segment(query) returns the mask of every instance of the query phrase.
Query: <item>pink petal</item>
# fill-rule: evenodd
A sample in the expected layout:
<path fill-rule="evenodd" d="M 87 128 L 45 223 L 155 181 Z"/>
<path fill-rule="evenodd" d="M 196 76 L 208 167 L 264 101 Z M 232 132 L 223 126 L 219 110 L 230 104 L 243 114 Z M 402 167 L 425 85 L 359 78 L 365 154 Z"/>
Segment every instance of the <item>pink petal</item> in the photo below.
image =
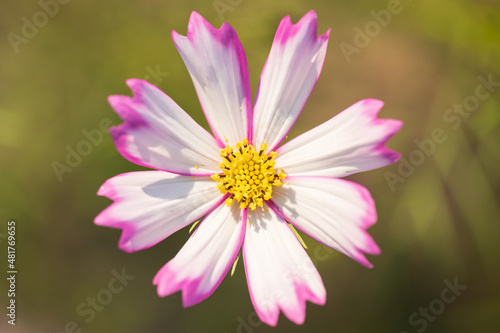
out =
<path fill-rule="evenodd" d="M 258 146 L 262 143 L 266 142 L 270 150 L 274 150 L 286 136 L 299 116 L 307 100 L 319 77 L 325 57 L 330 30 L 325 35 L 317 36 L 317 17 L 315 11 L 310 11 L 296 24 L 292 24 L 289 16 L 285 17 L 278 28 L 267 62 L 262 72 L 254 109 L 254 143 Z"/>
<path fill-rule="evenodd" d="M 131 79 L 126 82 L 134 92 L 134 97 L 122 96 L 109 96 L 108 101 L 124 121 L 124 123 L 109 130 L 120 153 L 131 162 L 148 167 L 185 175 L 208 176 L 218 171 L 219 155 L 219 148 L 214 138 L 177 105 L 174 101 L 155 86 L 145 81 L 137 79 Z"/>
<path fill-rule="evenodd" d="M 380 254 L 380 249 L 366 230 L 377 221 L 376 211 L 373 199 L 367 189 L 360 185 L 346 180 L 326 177 L 308 176 L 288 176 L 282 186 L 273 188 L 273 197 L 271 207 L 281 216 L 314 239 L 351 257 L 363 265 L 369 267 L 373 266 L 366 258 L 363 253 L 374 254 Z"/>
<path fill-rule="evenodd" d="M 216 29 L 198 13 L 192 12 L 189 22 L 187 36 L 182 36 L 173 30 L 172 38 L 190 74 L 206 117 L 214 134 L 222 147 L 227 143 L 232 145 L 246 137 L 250 140 L 252 111 L 250 86 L 247 62 L 243 48 L 234 29 L 225 22 L 220 29 Z"/>
<path fill-rule="evenodd" d="M 181 176 L 161 171 L 144 171 L 120 174 L 106 181 L 98 191 L 98 195 L 105 196 L 116 201 L 97 216 L 95 220 L 96 225 L 106 226 L 123 230 L 118 247 L 127 252 L 132 252 L 151 247 L 180 229 L 199 219 L 220 204 L 224 199 L 210 178 Z"/>
<path fill-rule="evenodd" d="M 328 121 L 288 142 L 277 150 L 276 168 L 282 168 L 287 175 L 312 175 L 334 177 L 340 178 L 354 173 L 371 170 L 391 164 L 398 160 L 400 154 L 386 147 L 385 143 L 401 128 L 402 122 L 390 119 L 378 119 L 377 115 L 383 105 L 382 101 L 371 99 L 366 99 L 358 102 Z"/>
<path fill-rule="evenodd" d="M 297 324 L 301 324 L 305 321 L 306 301 L 322 305 L 326 302 L 326 292 L 321 278 L 314 265 L 288 225 L 271 210 L 258 209 L 248 212 L 248 223 L 243 246 L 243 255 L 251 299 L 259 318 L 265 323 L 272 326 L 276 325 L 281 310 L 292 321 Z"/>
<path fill-rule="evenodd" d="M 158 286 L 158 295 L 163 297 L 182 290 L 183 307 L 192 306 L 202 301 L 211 295 L 219 285 L 230 268 L 236 257 L 243 241 L 246 221 L 246 215 L 245 210 L 241 211 L 236 204 L 231 207 L 222 204 L 206 217 L 176 256 L 170 261 L 158 272 L 153 281 L 154 285 Z"/>

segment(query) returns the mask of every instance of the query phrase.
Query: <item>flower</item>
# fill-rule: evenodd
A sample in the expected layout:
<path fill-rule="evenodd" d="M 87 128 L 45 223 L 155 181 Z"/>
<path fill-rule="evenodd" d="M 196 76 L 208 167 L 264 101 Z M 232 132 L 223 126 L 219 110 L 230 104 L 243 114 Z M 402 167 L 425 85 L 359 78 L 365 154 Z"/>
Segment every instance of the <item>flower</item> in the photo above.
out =
<path fill-rule="evenodd" d="M 401 121 L 376 118 L 384 102 L 372 99 L 359 101 L 330 120 L 280 146 L 298 117 L 321 72 L 330 31 L 317 36 L 317 14 L 312 10 L 294 25 L 288 15 L 280 23 L 270 53 L 263 70 L 254 106 L 251 102 L 251 94 L 246 56 L 234 29 L 226 22 L 217 30 L 195 11 L 189 19 L 187 37 L 172 31 L 172 38 L 190 74 L 213 136 L 200 126 L 169 97 L 150 83 L 136 79 L 126 81 L 135 96 L 110 96 L 108 101 L 125 122 L 109 130 L 119 152 L 130 161 L 157 170 L 125 173 L 106 180 L 97 193 L 115 201 L 94 219 L 97 225 L 123 229 L 118 248 L 128 252 L 149 248 L 197 220 L 203 220 L 176 256 L 157 273 L 153 282 L 162 297 L 181 290 L 184 307 L 195 305 L 211 295 L 234 263 L 241 249 L 251 299 L 260 320 L 275 327 L 281 310 L 293 323 L 304 323 L 306 300 L 323 306 L 326 300 L 326 292 L 321 278 L 303 247 L 294 226 L 321 243 L 347 255 L 367 267 L 372 266 L 364 254 L 378 255 L 381 251 L 366 230 L 377 220 L 373 198 L 363 186 L 338 178 L 388 165 L 401 156 L 384 145 L 402 125 Z"/>

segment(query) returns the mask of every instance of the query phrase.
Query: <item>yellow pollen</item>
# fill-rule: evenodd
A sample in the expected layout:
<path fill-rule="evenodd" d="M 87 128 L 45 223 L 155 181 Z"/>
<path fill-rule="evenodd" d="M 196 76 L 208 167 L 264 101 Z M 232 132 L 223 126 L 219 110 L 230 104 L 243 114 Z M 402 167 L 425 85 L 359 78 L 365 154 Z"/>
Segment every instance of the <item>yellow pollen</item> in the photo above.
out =
<path fill-rule="evenodd" d="M 272 152 L 266 154 L 267 145 L 263 143 L 258 151 L 245 139 L 233 146 L 228 145 L 219 152 L 223 160 L 219 165 L 222 172 L 211 176 L 212 179 L 217 182 L 217 187 L 222 194 L 230 193 L 231 195 L 226 201 L 226 205 L 230 206 L 236 198 L 239 203 L 240 210 L 248 207 L 253 211 L 258 207 L 263 207 L 263 202 L 272 198 L 272 192 L 273 186 L 280 186 L 283 180 L 286 176 L 281 169 L 277 173 L 274 168 L 276 153 Z"/>

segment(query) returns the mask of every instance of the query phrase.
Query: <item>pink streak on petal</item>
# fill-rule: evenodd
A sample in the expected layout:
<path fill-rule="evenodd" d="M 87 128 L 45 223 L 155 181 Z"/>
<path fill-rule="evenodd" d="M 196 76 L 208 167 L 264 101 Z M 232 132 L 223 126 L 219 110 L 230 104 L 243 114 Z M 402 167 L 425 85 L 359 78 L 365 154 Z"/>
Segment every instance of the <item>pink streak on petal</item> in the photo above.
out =
<path fill-rule="evenodd" d="M 402 126 L 402 122 L 397 120 L 376 118 L 384 103 L 382 101 L 371 99 L 365 99 L 356 103 L 326 122 L 296 137 L 277 149 L 276 167 L 285 169 L 289 175 L 301 175 L 324 176 L 339 178 L 347 176 L 354 173 L 366 171 L 386 166 L 398 160 L 400 154 L 385 146 L 387 142 Z M 332 147 L 326 151 L 325 147 Z"/>
<path fill-rule="evenodd" d="M 296 238 L 288 225 L 278 217 L 274 220 L 268 220 L 269 224 L 260 225 L 265 235 L 260 236 L 279 243 L 278 249 L 283 248 L 284 250 L 279 252 L 279 256 L 286 256 L 281 259 L 287 262 L 284 267 L 279 261 L 275 262 L 280 267 L 269 277 L 271 285 L 259 285 L 258 281 L 253 279 L 258 278 L 259 273 L 258 268 L 255 264 L 255 257 L 251 259 L 253 266 L 249 265 L 249 259 L 252 255 L 252 248 L 244 248 L 243 255 L 246 277 L 252 303 L 260 319 L 269 326 L 277 326 L 280 310 L 293 322 L 300 325 L 305 321 L 306 301 L 322 305 L 326 302 L 326 293 L 320 276 L 313 263 Z M 280 287 L 276 291 L 276 283 L 282 284 L 284 288 Z M 252 225 L 261 223 L 253 220 Z M 278 229 L 272 224 L 279 223 Z M 255 241 L 251 240 L 252 246 L 256 245 Z M 269 256 L 275 258 L 275 253 Z M 253 290 L 257 285 L 258 291 Z M 310 274 L 315 275 L 313 279 Z M 317 289 L 315 294 L 313 288 Z M 261 260 L 268 260 L 266 257 Z"/>
<path fill-rule="evenodd" d="M 364 234 L 362 248 L 356 248 L 355 252 L 350 254 L 354 256 L 353 258 L 361 264 L 371 269 L 373 266 L 364 255 L 363 252 L 372 255 L 378 255 L 381 253 L 380 249 L 373 239 L 368 233 L 366 229 L 373 225 L 377 220 L 377 215 L 374 201 L 371 195 L 367 189 L 361 185 L 356 183 L 341 179 L 335 179 L 335 181 L 348 184 L 350 187 L 355 188 L 361 198 L 366 204 L 366 210 L 361 218 L 361 225 L 363 230 L 359 230 L 363 236 Z M 312 235 L 305 229 L 300 226 L 291 216 L 286 216 L 280 207 L 276 200 L 272 199 L 266 203 L 278 216 L 291 223 L 298 229 L 317 241 L 326 246 L 330 246 Z M 289 181 L 293 181 L 295 179 L 301 179 L 305 180 L 309 179 L 324 179 L 325 182 L 331 181 L 332 177 L 314 176 L 296 176 L 290 175 L 285 178 Z"/>
<path fill-rule="evenodd" d="M 222 49 L 226 52 L 234 51 L 237 58 L 239 73 L 244 94 L 243 102 L 246 110 L 246 120 L 247 124 L 245 136 L 251 143 L 253 131 L 253 116 L 251 96 L 251 91 L 248 67 L 245 51 L 233 27 L 224 21 L 221 28 L 217 29 L 210 24 L 206 19 L 197 12 L 193 11 L 189 19 L 187 36 L 185 37 L 173 30 L 171 34 L 174 43 L 179 48 L 176 41 L 183 38 L 187 38 L 192 46 L 196 48 L 197 46 L 196 40 L 198 39 L 197 35 L 203 31 L 208 32 L 213 39 L 220 44 Z M 220 147 L 225 147 L 226 143 L 223 136 L 221 135 L 211 119 L 210 113 L 201 102 L 201 106 L 211 129 L 218 142 Z M 198 50 L 201 52 L 204 50 Z"/>
<path fill-rule="evenodd" d="M 114 178 L 127 175 L 127 173 L 123 173 L 106 181 L 98 190 L 97 195 L 106 197 L 114 201 L 113 203 L 106 208 L 95 218 L 94 222 L 96 225 L 109 227 L 117 229 L 122 229 L 122 233 L 119 242 L 118 248 L 127 253 L 131 253 L 149 248 L 161 242 L 161 240 L 147 245 L 140 248 L 134 248 L 130 247 L 130 240 L 137 233 L 137 228 L 129 221 L 117 218 L 110 214 L 115 208 L 128 199 L 120 195 L 120 192 L 115 189 L 111 182 Z M 210 213 L 217 207 L 225 201 L 228 195 L 224 196 L 221 195 L 219 200 L 215 201 L 211 207 L 208 210 L 201 213 L 197 216 L 192 217 L 190 221 L 186 221 L 185 225 L 188 225 Z M 165 238 L 169 236 L 168 234 Z"/>
<path fill-rule="evenodd" d="M 285 220 L 290 223 L 297 229 L 301 231 L 305 234 L 314 239 L 321 244 L 325 246 L 330 247 L 329 245 L 324 242 L 317 239 L 311 235 L 304 229 L 297 224 L 293 219 L 286 216 L 284 214 L 280 209 L 278 204 L 275 202 L 270 200 L 268 203 L 269 207 L 279 216 Z M 374 266 L 365 256 L 362 251 L 358 250 L 354 253 L 352 258 L 362 265 L 368 268 L 373 268 Z"/>
<path fill-rule="evenodd" d="M 158 110 L 148 109 L 151 102 L 151 96 L 145 96 L 145 90 L 149 89 L 161 95 L 163 99 L 158 103 L 170 103 L 168 106 L 173 108 L 168 114 L 177 118 L 184 126 L 193 126 L 194 135 L 200 135 L 207 140 L 213 140 L 214 144 L 216 140 L 212 137 L 179 108 L 170 98 L 153 85 L 143 80 L 137 79 L 130 79 L 126 81 L 133 93 L 133 97 L 117 95 L 108 96 L 108 103 L 114 108 L 117 113 L 124 121 L 122 124 L 110 128 L 109 131 L 119 152 L 130 161 L 141 166 L 167 171 L 181 175 L 190 176 L 198 176 L 207 177 L 214 173 L 201 169 L 191 171 L 182 165 L 168 166 L 169 162 L 160 162 L 155 159 L 148 161 L 143 160 L 143 157 L 151 153 L 144 146 L 145 135 L 147 135 L 152 144 L 158 145 L 169 142 L 175 143 L 177 148 L 179 144 L 174 138 L 168 137 L 146 119 L 144 114 L 140 114 L 138 110 L 144 108 L 152 115 L 160 117 Z M 135 148 L 134 144 L 138 139 L 140 143 Z M 140 153 L 134 152 L 134 149 L 138 149 Z M 184 114 L 179 118 L 179 113 Z M 139 135 L 140 139 L 135 137 Z M 158 167 L 161 163 L 162 167 Z"/>
<path fill-rule="evenodd" d="M 308 33 L 312 38 L 316 38 L 317 32 L 317 15 L 315 11 L 311 10 L 302 17 L 297 24 L 293 24 L 289 15 L 286 16 L 281 22 L 277 30 L 274 41 L 277 43 L 284 44 L 290 39 L 294 37 L 305 25 Z"/>
<path fill-rule="evenodd" d="M 158 286 L 158 294 L 161 298 L 172 294 L 178 291 L 182 291 L 183 307 L 189 307 L 195 305 L 206 299 L 215 291 L 222 281 L 231 267 L 239 252 L 244 239 L 246 223 L 246 210 L 242 210 L 241 214 L 240 225 L 241 230 L 237 242 L 239 245 L 234 248 L 230 259 L 227 264 L 223 274 L 219 275 L 217 282 L 208 290 L 201 292 L 200 290 L 200 286 L 203 281 L 204 277 L 203 275 L 198 277 L 185 279 L 177 279 L 178 269 L 172 268 L 171 261 L 164 265 L 156 275 L 153 280 L 153 285 Z M 208 270 L 205 274 L 212 274 Z M 199 230 L 197 229 L 195 233 Z"/>
<path fill-rule="evenodd" d="M 261 321 L 270 326 L 275 327 L 277 324 L 279 317 L 279 309 L 275 306 L 273 306 L 274 309 L 269 308 L 268 311 L 263 311 L 259 308 L 254 306 L 256 312 Z M 256 300 L 252 291 L 252 286 L 249 281 L 249 274 L 247 260 L 245 255 L 243 255 L 243 260 L 245 272 L 246 280 L 247 278 L 247 283 L 252 304 L 257 304 L 257 300 Z"/>
<path fill-rule="evenodd" d="M 271 134 L 264 134 L 256 135 L 255 131 L 268 131 L 254 126 L 254 136 L 255 144 L 266 142 L 269 147 L 269 151 L 277 149 L 297 120 L 320 75 L 323 65 L 329 37 L 330 29 L 323 35 L 317 36 L 317 16 L 314 11 L 310 11 L 295 24 L 291 22 L 290 16 L 285 17 L 281 22 L 276 33 L 271 51 L 267 59 L 263 69 L 255 100 L 255 106 L 259 113 L 266 112 L 278 112 L 273 109 L 268 111 L 269 105 L 278 103 L 275 108 L 282 108 L 281 114 L 282 120 L 278 121 L 279 125 L 268 122 L 253 124 L 259 126 L 283 126 L 281 130 Z M 295 53 L 292 65 L 304 64 L 304 60 L 312 55 L 306 52 L 315 49 L 315 57 L 309 60 L 314 68 L 311 71 L 310 75 L 315 74 L 315 79 L 312 83 L 307 75 L 300 78 L 299 83 L 291 82 L 286 83 L 291 85 L 295 84 L 300 85 L 300 89 L 283 87 L 282 90 L 288 90 L 296 102 L 291 105 L 286 101 L 291 99 L 278 96 L 271 97 L 267 91 L 261 90 L 264 85 L 266 90 L 272 89 L 279 82 L 267 82 L 271 80 L 276 81 L 276 75 L 284 75 L 284 73 L 279 74 L 279 67 L 274 59 L 286 48 Z M 308 45 L 295 50 L 294 44 L 307 42 Z M 291 68 L 287 70 L 292 71 L 298 68 Z M 272 62 L 275 68 L 270 68 Z M 318 57 L 322 60 L 317 61 Z M 297 35 L 301 32 L 301 36 Z"/>

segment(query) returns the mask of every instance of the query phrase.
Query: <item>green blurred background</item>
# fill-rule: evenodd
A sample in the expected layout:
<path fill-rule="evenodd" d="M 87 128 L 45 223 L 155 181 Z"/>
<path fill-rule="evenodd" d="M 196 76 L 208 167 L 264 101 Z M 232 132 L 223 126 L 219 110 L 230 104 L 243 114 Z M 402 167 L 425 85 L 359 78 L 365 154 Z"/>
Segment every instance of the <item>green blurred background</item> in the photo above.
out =
<path fill-rule="evenodd" d="M 6 271 L 7 253 L 5 236 L 8 220 L 17 221 L 17 326 L 6 324 L 7 285 L 2 277 L 0 332 L 302 332 L 500 332 L 500 294 L 499 290 L 500 186 L 500 87 L 493 82 L 488 88 L 478 88 L 482 79 L 500 83 L 500 3 L 495 0 L 402 0 L 398 7 L 387 1 L 343 1 L 295 0 L 279 2 L 238 0 L 202 1 L 116 1 L 75 0 L 49 8 L 54 17 L 38 13 L 43 10 L 38 1 L 1 1 L 0 20 L 0 197 L 0 259 L 2 271 Z M 382 249 L 382 256 L 370 257 L 376 268 L 369 270 L 337 252 L 329 254 L 314 241 L 304 237 L 329 294 L 325 306 L 307 305 L 306 324 L 297 327 L 281 315 L 276 329 L 256 322 L 241 262 L 232 278 L 228 276 L 209 299 L 189 309 L 182 308 L 180 294 L 160 299 L 151 283 L 156 272 L 177 253 L 189 234 L 183 229 L 153 248 L 128 255 L 117 248 L 120 231 L 93 225 L 93 218 L 111 202 L 95 193 L 104 180 L 124 172 L 144 169 L 120 157 L 108 133 L 75 165 L 57 178 L 53 162 L 66 164 L 67 149 L 74 149 L 85 140 L 84 131 L 96 130 L 104 119 L 115 125 L 122 122 L 105 101 L 109 94 L 131 94 L 125 84 L 126 78 L 146 78 L 161 88 L 198 121 L 206 126 L 190 77 L 169 36 L 172 29 L 185 35 L 190 12 L 196 10 L 218 28 L 224 19 L 236 29 L 248 56 L 253 94 L 280 20 L 289 13 L 294 23 L 311 8 L 319 14 L 319 34 L 333 28 L 322 75 L 290 137 L 295 136 L 323 122 L 362 98 L 378 98 L 387 102 L 380 117 L 402 119 L 405 127 L 388 143 L 390 147 L 402 153 L 405 160 L 418 165 L 408 169 L 400 162 L 385 168 L 349 177 L 369 188 L 376 202 L 380 221 L 369 230 Z M 76 311 L 88 308 L 87 299 L 112 295 L 107 291 L 114 271 L 123 271 L 134 278 L 91 318 Z M 443 302 L 442 293 L 453 280 L 468 287 L 449 303 Z M 429 155 L 423 153 L 415 141 L 429 143 L 436 128 L 445 133 Z M 23 37 L 23 25 L 36 19 L 40 26 L 25 39 L 12 44 L 12 33 Z M 382 23 L 376 23 L 374 13 L 389 9 L 400 10 Z M 358 29 L 369 28 L 369 41 L 354 40 Z M 453 110 L 453 106 L 467 103 L 463 116 Z M 488 98 L 474 99 L 477 89 Z M 428 318 L 420 312 L 431 306 Z M 346 48 L 354 52 L 346 56 Z"/>

